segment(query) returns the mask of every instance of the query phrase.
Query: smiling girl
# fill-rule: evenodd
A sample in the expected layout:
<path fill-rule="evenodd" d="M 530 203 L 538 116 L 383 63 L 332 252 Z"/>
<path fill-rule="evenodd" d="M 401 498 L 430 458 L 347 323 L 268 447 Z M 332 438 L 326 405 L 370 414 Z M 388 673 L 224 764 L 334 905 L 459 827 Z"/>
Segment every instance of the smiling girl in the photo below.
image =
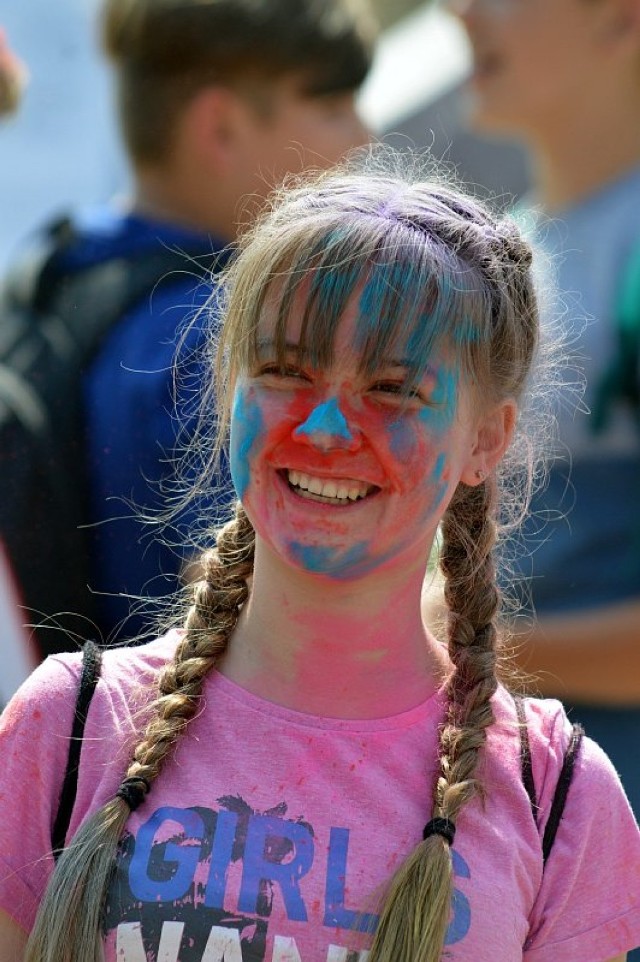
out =
<path fill-rule="evenodd" d="M 448 187 L 357 165 L 285 192 L 245 241 L 229 273 L 215 384 L 221 440 L 230 426 L 230 464 L 238 501 L 203 562 L 184 627 L 142 647 L 107 650 L 87 721 L 67 846 L 55 868 L 50 851 L 81 669 L 78 656 L 52 657 L 19 692 L 0 722 L 0 958 L 46 962 L 422 962 L 461 960 L 618 962 L 640 939 L 640 837 L 614 770 L 597 746 L 585 738 L 576 754 L 563 812 L 550 853 L 541 845 L 557 815 L 557 788 L 573 735 L 559 702 L 529 700 L 520 710 L 497 678 L 499 597 L 493 556 L 501 519 L 512 513 L 504 492 L 528 484 L 535 471 L 520 410 L 532 386 L 539 345 L 530 251 L 512 226 Z M 426 566 L 438 528 L 449 615 L 446 644 L 422 623 L 420 601 Z"/>

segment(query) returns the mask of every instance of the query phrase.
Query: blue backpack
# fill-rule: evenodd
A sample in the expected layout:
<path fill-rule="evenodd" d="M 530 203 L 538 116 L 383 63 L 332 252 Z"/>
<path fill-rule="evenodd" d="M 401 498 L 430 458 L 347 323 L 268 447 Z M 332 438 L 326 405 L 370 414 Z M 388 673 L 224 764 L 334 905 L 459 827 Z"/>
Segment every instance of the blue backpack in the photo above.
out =
<path fill-rule="evenodd" d="M 126 256 L 120 255 L 72 270 L 66 266 L 68 249 L 79 239 L 72 220 L 65 217 L 47 226 L 6 278 L 0 296 L 0 460 L 2 464 L 2 498 L 0 502 L 0 540 L 4 543 L 26 611 L 25 620 L 42 623 L 34 633 L 42 655 L 69 648 L 69 637 L 87 637 L 87 623 L 97 624 L 91 590 L 88 546 L 83 526 L 88 520 L 82 398 L 82 376 L 114 324 L 150 294 L 159 281 L 178 271 L 181 278 L 186 265 L 192 274 L 207 278 L 219 263 L 209 250 L 173 250 L 158 243 Z"/>

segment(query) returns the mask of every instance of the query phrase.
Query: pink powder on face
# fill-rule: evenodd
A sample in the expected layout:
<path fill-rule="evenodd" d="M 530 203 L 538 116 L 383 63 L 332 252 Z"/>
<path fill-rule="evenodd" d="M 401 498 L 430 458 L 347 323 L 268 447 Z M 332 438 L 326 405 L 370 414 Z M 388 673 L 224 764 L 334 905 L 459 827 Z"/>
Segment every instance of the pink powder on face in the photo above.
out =
<path fill-rule="evenodd" d="M 339 330 L 334 367 L 328 371 L 314 371 L 292 359 L 291 366 L 282 373 L 267 361 L 265 369 L 239 383 L 247 423 L 253 427 L 251 436 L 241 435 L 242 426 L 231 426 L 241 438 L 236 447 L 246 453 L 248 469 L 243 502 L 256 530 L 281 557 L 311 573 L 341 579 L 359 578 L 383 566 L 407 562 L 407 551 L 417 553 L 426 562 L 434 533 L 459 477 L 470 447 L 470 426 L 456 417 L 457 377 L 442 363 L 427 373 L 421 386 L 423 400 L 412 399 L 401 405 L 382 379 L 363 380 L 351 343 L 353 318 L 346 317 Z M 321 504 L 298 494 L 288 483 L 289 471 L 329 481 L 368 485 L 370 494 L 355 503 Z"/>

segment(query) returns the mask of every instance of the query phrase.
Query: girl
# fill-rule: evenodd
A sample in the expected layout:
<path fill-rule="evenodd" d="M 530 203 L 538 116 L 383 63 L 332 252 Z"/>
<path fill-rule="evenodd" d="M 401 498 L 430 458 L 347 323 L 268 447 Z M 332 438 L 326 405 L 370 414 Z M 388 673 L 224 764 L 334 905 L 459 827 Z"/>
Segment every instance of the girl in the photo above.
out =
<path fill-rule="evenodd" d="M 555 843 L 545 859 L 541 844 L 571 732 L 558 702 L 529 701 L 520 722 L 513 699 L 497 681 L 497 592 L 493 558 L 502 493 L 534 474 L 518 436 L 525 428 L 518 410 L 531 386 L 539 332 L 528 250 L 513 227 L 453 190 L 394 173 L 354 167 L 285 193 L 245 242 L 228 276 L 224 326 L 217 349 L 221 438 L 230 419 L 230 464 L 237 496 L 234 515 L 205 556 L 184 627 L 140 648 L 108 650 L 85 730 L 76 797 L 65 849 L 54 871 L 50 839 L 65 767 L 80 668 L 77 656 L 53 657 L 31 677 L 4 714 L 0 787 L 0 957 L 33 962 L 146 962 L 429 962 L 462 960 L 619 962 L 640 939 L 640 837 L 613 769 L 598 748 L 586 739 L 578 753 Z M 420 598 L 426 565 L 438 526 L 449 616 L 446 647 L 421 623 Z"/>

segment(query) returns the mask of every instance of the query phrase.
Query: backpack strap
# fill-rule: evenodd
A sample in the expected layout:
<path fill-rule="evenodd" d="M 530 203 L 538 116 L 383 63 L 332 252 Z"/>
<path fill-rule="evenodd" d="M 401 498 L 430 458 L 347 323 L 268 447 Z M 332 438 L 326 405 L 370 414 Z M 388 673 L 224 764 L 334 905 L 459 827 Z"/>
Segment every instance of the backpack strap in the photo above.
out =
<path fill-rule="evenodd" d="M 513 695 L 519 726 L 521 772 L 523 785 L 528 795 L 534 820 L 537 821 L 538 807 L 532 764 L 531 750 L 523 698 L 518 695 Z"/>
<path fill-rule="evenodd" d="M 569 789 L 572 779 L 576 760 L 584 733 L 584 729 L 580 724 L 574 723 L 569 743 L 564 758 L 563 763 L 552 802 L 549 817 L 545 829 L 543 839 L 543 864 L 546 864 L 553 845 L 564 809 Z"/>
<path fill-rule="evenodd" d="M 90 640 L 83 646 L 82 672 L 77 697 L 66 768 L 58 809 L 52 833 L 52 852 L 56 862 L 64 848 L 67 834 L 77 793 L 78 776 L 83 736 L 89 709 L 101 672 L 102 652 L 96 643 Z"/>
<path fill-rule="evenodd" d="M 542 844 L 543 868 L 549 858 L 563 814 L 574 771 L 576 761 L 584 734 L 584 729 L 580 724 L 574 723 L 552 800 L 549 817 L 543 833 Z M 519 727 L 522 782 L 530 802 L 534 822 L 538 825 L 538 817 L 539 809 L 533 773 L 531 750 L 525 711 L 525 701 L 521 696 L 513 695 Z"/>

